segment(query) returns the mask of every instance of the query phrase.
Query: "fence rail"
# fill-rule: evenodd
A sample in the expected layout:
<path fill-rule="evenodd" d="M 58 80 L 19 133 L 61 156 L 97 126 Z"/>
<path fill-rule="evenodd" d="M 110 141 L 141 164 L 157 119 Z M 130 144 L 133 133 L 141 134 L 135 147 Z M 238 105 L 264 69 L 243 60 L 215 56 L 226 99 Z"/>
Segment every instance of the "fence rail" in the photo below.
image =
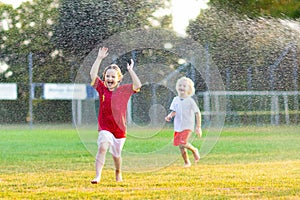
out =
<path fill-rule="evenodd" d="M 291 122 L 291 118 L 290 115 L 294 115 L 294 120 L 297 124 L 299 117 L 299 91 L 209 91 L 205 92 L 200 92 L 196 94 L 203 97 L 203 115 L 205 120 L 208 121 L 211 115 L 225 114 L 221 111 L 217 109 L 213 112 L 211 112 L 211 106 L 214 102 L 216 108 L 220 107 L 219 97 L 222 96 L 226 98 L 225 104 L 226 108 L 226 115 L 229 116 L 259 116 L 263 115 L 270 116 L 270 123 L 273 125 L 279 125 L 283 120 L 288 126 Z M 232 98 L 240 98 L 243 97 L 246 99 L 238 101 L 246 104 L 243 110 L 236 109 L 237 105 L 232 105 L 231 101 L 235 102 Z M 256 104 L 259 104 L 263 106 L 253 106 L 253 101 L 256 101 Z M 284 120 L 280 119 L 283 114 Z M 260 97 L 260 99 L 253 99 L 256 97 Z M 293 98 L 292 102 L 288 99 Z"/>

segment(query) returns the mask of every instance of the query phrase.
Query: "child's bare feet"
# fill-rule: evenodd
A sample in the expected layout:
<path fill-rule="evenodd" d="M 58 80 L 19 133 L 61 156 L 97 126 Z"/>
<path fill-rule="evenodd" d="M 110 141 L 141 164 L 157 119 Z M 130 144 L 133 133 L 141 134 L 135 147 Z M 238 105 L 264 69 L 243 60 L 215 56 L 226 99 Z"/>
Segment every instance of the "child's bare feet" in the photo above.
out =
<path fill-rule="evenodd" d="M 188 162 L 184 164 L 184 167 L 190 167 L 191 166 L 191 162 L 189 160 Z"/>
<path fill-rule="evenodd" d="M 195 162 L 198 162 L 200 159 L 200 155 L 198 150 L 197 147 L 193 153 Z"/>
<path fill-rule="evenodd" d="M 98 184 L 100 182 L 100 178 L 95 178 L 90 182 L 93 184 Z"/>
<path fill-rule="evenodd" d="M 120 170 L 116 170 L 115 172 L 116 176 L 116 181 L 118 182 L 122 182 L 122 175 Z"/>

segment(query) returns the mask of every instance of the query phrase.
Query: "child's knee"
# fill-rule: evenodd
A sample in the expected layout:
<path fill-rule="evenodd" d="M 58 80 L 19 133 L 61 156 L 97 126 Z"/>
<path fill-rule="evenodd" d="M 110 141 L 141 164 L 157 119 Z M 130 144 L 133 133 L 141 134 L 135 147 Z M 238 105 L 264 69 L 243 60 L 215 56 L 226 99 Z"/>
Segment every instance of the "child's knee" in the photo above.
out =
<path fill-rule="evenodd" d="M 98 149 L 98 153 L 102 154 L 106 154 L 107 150 L 108 150 L 109 144 L 108 142 L 103 142 L 99 145 Z"/>
<path fill-rule="evenodd" d="M 180 143 L 179 148 L 181 151 L 185 151 L 185 145 L 181 144 Z"/>

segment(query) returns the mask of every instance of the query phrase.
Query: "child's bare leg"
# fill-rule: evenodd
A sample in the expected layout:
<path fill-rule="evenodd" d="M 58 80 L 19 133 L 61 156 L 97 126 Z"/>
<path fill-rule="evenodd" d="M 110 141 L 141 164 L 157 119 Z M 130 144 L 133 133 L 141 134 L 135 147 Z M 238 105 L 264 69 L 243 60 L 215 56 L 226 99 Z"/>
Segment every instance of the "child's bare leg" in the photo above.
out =
<path fill-rule="evenodd" d="M 102 170 L 104 166 L 105 162 L 106 153 L 108 148 L 108 143 L 102 143 L 98 149 L 98 151 L 96 157 L 95 165 L 96 169 L 96 176 L 91 182 L 92 184 L 96 184 L 100 182 Z"/>
<path fill-rule="evenodd" d="M 117 157 L 113 156 L 113 158 L 115 166 L 115 170 L 116 180 L 117 182 L 121 182 L 122 180 L 122 176 L 121 169 L 122 159 L 121 157 Z"/>
<path fill-rule="evenodd" d="M 184 166 L 186 167 L 190 167 L 191 165 L 187 152 L 186 147 L 185 149 L 184 145 L 179 145 L 179 146 L 181 153 L 182 156 L 185 164 Z"/>
<path fill-rule="evenodd" d="M 186 147 L 185 148 L 191 151 L 192 151 L 192 152 L 194 156 L 195 162 L 198 162 L 200 159 L 200 155 L 198 149 L 191 144 L 189 143 L 186 144 L 182 146 Z"/>

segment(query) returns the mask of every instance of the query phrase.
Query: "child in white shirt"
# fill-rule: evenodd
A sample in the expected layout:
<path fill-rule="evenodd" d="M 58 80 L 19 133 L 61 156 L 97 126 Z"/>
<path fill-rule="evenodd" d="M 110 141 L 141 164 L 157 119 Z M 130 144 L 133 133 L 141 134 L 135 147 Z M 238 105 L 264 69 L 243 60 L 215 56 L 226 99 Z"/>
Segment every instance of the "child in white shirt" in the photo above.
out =
<path fill-rule="evenodd" d="M 170 106 L 170 112 L 165 119 L 168 123 L 174 116 L 174 140 L 173 142 L 174 146 L 179 146 L 185 165 L 185 167 L 190 167 L 191 163 L 188 156 L 187 149 L 193 152 L 195 162 L 198 162 L 200 159 L 200 157 L 198 149 L 188 142 L 190 136 L 195 126 L 195 115 L 196 117 L 196 126 L 195 133 L 200 137 L 202 136 L 201 123 L 201 114 L 199 109 L 196 103 L 192 97 L 195 93 L 194 82 L 190 79 L 186 77 L 183 77 L 178 80 L 176 84 L 176 88 L 178 95 L 173 100 Z"/>

